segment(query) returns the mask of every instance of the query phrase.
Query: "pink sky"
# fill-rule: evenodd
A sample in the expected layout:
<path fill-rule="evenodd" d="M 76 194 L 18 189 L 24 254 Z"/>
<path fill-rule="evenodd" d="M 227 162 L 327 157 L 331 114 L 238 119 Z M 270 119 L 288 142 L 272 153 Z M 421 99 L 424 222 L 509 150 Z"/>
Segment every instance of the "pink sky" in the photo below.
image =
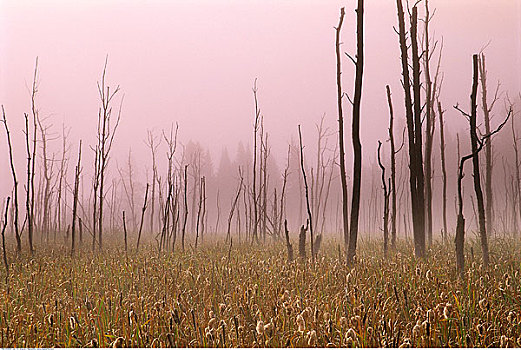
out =
<path fill-rule="evenodd" d="M 52 115 L 53 131 L 61 133 L 61 124 L 72 127 L 71 141 L 75 146 L 80 137 L 87 144 L 93 144 L 98 106 L 97 86 L 105 58 L 109 54 L 108 83 L 120 85 L 125 97 L 122 120 L 115 147 L 119 158 L 131 147 L 138 156 L 147 153 L 142 141 L 146 136 L 146 129 L 167 129 L 172 122 L 179 122 L 181 140 L 199 140 L 217 158 L 225 145 L 233 157 L 238 141 L 249 142 L 252 135 L 253 101 L 251 89 L 254 79 L 258 78 L 260 104 L 273 145 L 273 152 L 284 154 L 287 142 L 296 135 L 297 124 L 302 124 L 305 141 L 315 142 L 314 125 L 325 112 L 329 126 L 336 128 L 336 104 L 334 30 L 342 6 L 346 7 L 346 19 L 342 35 L 344 51 L 355 52 L 355 1 L 321 0 L 207 1 L 9 1 L 0 1 L 0 103 L 4 104 L 17 145 L 16 156 L 23 158 L 23 112 L 29 112 L 29 91 L 35 59 L 39 55 L 40 75 L 39 109 L 42 116 Z M 448 128 L 461 128 L 466 122 L 450 107 L 458 101 L 464 108 L 468 106 L 471 81 L 471 56 L 490 42 L 486 50 L 490 85 L 500 80 L 504 90 L 515 96 L 521 89 L 521 0 L 430 0 L 431 9 L 437 8 L 431 27 L 436 39 L 444 38 L 444 54 L 442 68 L 445 74 L 442 99 L 447 111 Z M 398 39 L 392 28 L 396 25 L 395 0 L 371 0 L 366 3 L 366 58 L 361 129 L 365 156 L 373 159 L 378 137 L 385 140 L 388 114 L 385 96 L 385 84 L 391 84 L 398 119 L 402 108 Z M 344 90 L 352 92 L 354 67 L 348 60 L 343 59 Z M 0 161 L 6 165 L 4 135 L 0 147 Z M 350 127 L 350 107 L 346 104 L 347 123 Z M 0 170 L 2 176 L 10 176 L 3 165 Z M 501 103 L 496 113 L 504 111 Z"/>

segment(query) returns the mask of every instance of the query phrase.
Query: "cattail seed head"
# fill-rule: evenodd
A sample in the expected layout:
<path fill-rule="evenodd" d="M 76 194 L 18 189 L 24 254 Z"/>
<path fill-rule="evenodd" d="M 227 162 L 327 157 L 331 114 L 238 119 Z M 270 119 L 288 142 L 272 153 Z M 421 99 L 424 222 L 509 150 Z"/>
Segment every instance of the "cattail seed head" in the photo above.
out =
<path fill-rule="evenodd" d="M 263 335 L 264 333 L 264 322 L 261 320 L 260 319 L 257 323 L 256 330 L 258 335 Z"/>
<path fill-rule="evenodd" d="M 123 337 L 118 337 L 114 342 L 112 347 L 115 348 L 123 348 L 124 346 L 125 341 Z"/>
<path fill-rule="evenodd" d="M 296 318 L 297 328 L 298 326 L 298 331 L 303 332 L 304 332 L 305 328 L 305 321 L 302 315 L 303 314 L 298 314 Z"/>

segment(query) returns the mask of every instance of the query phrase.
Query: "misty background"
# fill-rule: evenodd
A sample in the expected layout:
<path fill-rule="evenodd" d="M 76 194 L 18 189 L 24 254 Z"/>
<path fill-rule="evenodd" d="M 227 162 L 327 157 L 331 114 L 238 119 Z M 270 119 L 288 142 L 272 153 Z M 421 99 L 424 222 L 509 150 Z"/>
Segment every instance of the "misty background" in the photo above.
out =
<path fill-rule="evenodd" d="M 109 180 L 118 182 L 119 210 L 128 210 L 133 199 L 139 210 L 152 167 L 150 152 L 145 142 L 148 131 L 159 137 L 177 123 L 179 127 L 179 162 L 190 163 L 197 153 L 202 159 L 201 173 L 207 177 L 208 230 L 215 229 L 219 191 L 221 221 L 218 231 L 223 231 L 230 204 L 238 184 L 237 167 L 243 166 L 246 175 L 251 172 L 254 108 L 252 86 L 257 78 L 258 97 L 265 130 L 269 135 L 270 157 L 268 168 L 271 189 L 280 188 L 281 175 L 285 168 L 288 145 L 297 145 L 297 125 L 301 124 L 309 177 L 316 161 L 317 125 L 323 118 L 324 128 L 329 128 L 327 159 L 332 158 L 337 139 L 337 125 L 334 36 L 341 6 L 347 9 L 342 35 L 342 50 L 352 54 L 355 49 L 355 1 L 301 1 L 89 1 L 82 2 L 48 1 L 0 1 L 0 103 L 4 105 L 13 141 L 15 159 L 20 183 L 24 182 L 25 150 L 22 113 L 30 111 L 30 93 L 36 56 L 39 61 L 37 107 L 50 132 L 49 151 L 60 159 L 62 152 L 62 133 L 65 128 L 69 145 L 67 183 L 73 184 L 78 141 L 83 140 L 83 199 L 88 198 L 92 175 L 93 153 L 87 146 L 95 144 L 99 99 L 97 87 L 108 54 L 107 84 L 121 87 L 116 106 L 124 94 L 121 122 L 117 132 L 108 172 Z M 501 95 L 492 112 L 493 128 L 507 115 L 504 97 L 508 95 L 515 106 L 515 116 L 520 116 L 521 66 L 521 0 L 464 0 L 458 1 L 430 0 L 431 12 L 436 9 L 431 25 L 432 38 L 443 44 L 441 67 L 443 82 L 440 98 L 445 110 L 449 188 L 449 228 L 455 227 L 453 205 L 456 180 L 456 133 L 460 134 L 462 155 L 470 150 L 466 119 L 451 106 L 458 104 L 468 111 L 472 74 L 472 54 L 482 51 L 486 54 L 490 98 L 499 82 Z M 365 12 L 365 61 L 361 124 L 363 160 L 361 231 L 379 236 L 381 221 L 381 194 L 380 172 L 375 163 L 377 140 L 387 141 L 388 111 L 384 85 L 390 84 L 395 110 L 395 134 L 399 146 L 404 121 L 398 37 L 393 28 L 397 23 L 395 1 L 368 1 Z M 496 211 L 508 210 L 513 155 L 510 124 L 494 138 Z M 302 191 L 296 151 L 292 151 L 287 193 L 287 217 L 293 232 L 303 223 L 301 205 Z M 338 168 L 334 165 L 324 231 L 340 233 L 339 190 Z M 440 208 L 439 134 L 437 126 L 433 151 L 434 233 L 439 232 L 440 222 L 436 218 Z M 400 199 L 399 213 L 409 215 L 406 145 L 398 157 L 398 190 L 405 194 Z M 0 193 L 4 199 L 13 190 L 3 129 L 0 138 Z M 342 62 L 344 91 L 351 95 L 354 79 L 354 66 L 345 56 Z M 346 163 L 351 174 L 350 103 L 345 99 Z M 124 194 L 123 185 L 129 174 L 129 156 L 136 187 L 131 199 Z M 159 173 L 166 172 L 165 142 L 157 151 Z M 498 231 L 512 229 L 514 223 L 503 223 L 499 217 L 495 220 Z M 472 205 L 466 205 L 469 226 L 474 227 Z M 404 234 L 404 223 L 399 219 L 399 233 Z M 388 145 L 384 145 L 385 159 L 388 165 Z M 472 201 L 469 185 L 466 200 Z"/>

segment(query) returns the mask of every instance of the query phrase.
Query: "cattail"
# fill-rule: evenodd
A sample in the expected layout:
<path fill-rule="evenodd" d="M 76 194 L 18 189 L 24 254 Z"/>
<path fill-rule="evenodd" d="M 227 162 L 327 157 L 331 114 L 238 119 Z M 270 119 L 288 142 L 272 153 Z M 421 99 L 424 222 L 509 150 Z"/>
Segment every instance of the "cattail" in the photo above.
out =
<path fill-rule="evenodd" d="M 69 319 L 69 323 L 70 329 L 74 330 L 76 327 L 76 320 L 75 318 L 71 316 Z"/>
<path fill-rule="evenodd" d="M 265 325 L 264 326 L 264 331 L 266 334 L 271 336 L 274 327 L 272 321 L 271 321 Z"/>
<path fill-rule="evenodd" d="M 510 311 L 507 317 L 507 321 L 512 324 L 515 323 L 516 319 L 516 316 L 514 312 L 512 311 Z"/>
<path fill-rule="evenodd" d="M 410 339 L 406 338 L 405 338 L 403 343 L 398 347 L 401 348 L 410 348 L 411 346 L 411 344 Z"/>
<path fill-rule="evenodd" d="M 302 315 L 303 314 L 298 314 L 300 315 L 297 315 L 296 321 L 298 329 L 298 331 L 303 332 L 304 332 L 305 328 L 305 321 Z"/>
<path fill-rule="evenodd" d="M 174 338 L 173 334 L 169 333 L 167 333 L 166 337 L 170 347 L 173 348 L 175 347 L 174 342 Z"/>
<path fill-rule="evenodd" d="M 416 267 L 415 272 L 415 273 L 418 277 L 421 276 L 421 271 L 419 267 Z"/>
<path fill-rule="evenodd" d="M 325 322 L 329 321 L 330 317 L 330 314 L 327 312 L 326 311 L 323 315 L 323 318 Z"/>
<path fill-rule="evenodd" d="M 481 309 L 484 310 L 486 308 L 487 304 L 488 304 L 486 299 L 482 299 L 480 300 L 479 300 L 478 304 Z"/>
<path fill-rule="evenodd" d="M 426 273 L 426 278 L 429 282 L 432 278 L 432 273 L 429 269 Z"/>
<path fill-rule="evenodd" d="M 435 312 L 431 309 L 430 308 L 427 312 L 427 318 L 428 320 L 431 324 L 435 322 Z"/>
<path fill-rule="evenodd" d="M 415 338 L 415 339 L 419 337 L 421 330 L 421 326 L 418 321 L 415 326 L 414 326 L 412 330 L 413 338 Z"/>
<path fill-rule="evenodd" d="M 444 308 L 443 311 L 443 315 L 445 319 L 449 319 L 451 315 L 452 305 L 453 304 L 447 303 Z"/>
<path fill-rule="evenodd" d="M 508 346 L 508 337 L 507 337 L 504 335 L 503 334 L 500 338 L 500 347 L 503 348 Z"/>
<path fill-rule="evenodd" d="M 210 310 L 209 313 L 210 320 L 211 319 L 215 317 L 213 310 Z"/>
<path fill-rule="evenodd" d="M 226 309 L 226 305 L 224 303 L 220 303 L 219 306 L 219 310 L 220 314 L 223 314 L 224 313 Z"/>
<path fill-rule="evenodd" d="M 314 347 L 316 345 L 317 339 L 316 331 L 314 330 L 310 330 L 312 331 L 308 332 L 308 346 L 310 347 Z"/>
<path fill-rule="evenodd" d="M 347 327 L 348 325 L 348 321 L 346 317 L 343 316 L 339 318 L 339 323 L 341 327 Z"/>
<path fill-rule="evenodd" d="M 216 325 L 217 321 L 216 318 L 211 318 L 208 323 L 208 327 L 213 330 L 216 329 Z"/>
<path fill-rule="evenodd" d="M 257 323 L 256 330 L 258 335 L 262 336 L 264 333 L 264 322 L 261 320 L 260 319 Z"/>
<path fill-rule="evenodd" d="M 124 343 L 125 341 L 123 337 L 118 337 L 114 342 L 112 347 L 115 348 L 122 348 L 124 347 Z"/>
<path fill-rule="evenodd" d="M 479 335 L 482 336 L 483 336 L 484 332 L 484 328 L 483 324 L 477 324 L 476 327 L 476 329 Z"/>

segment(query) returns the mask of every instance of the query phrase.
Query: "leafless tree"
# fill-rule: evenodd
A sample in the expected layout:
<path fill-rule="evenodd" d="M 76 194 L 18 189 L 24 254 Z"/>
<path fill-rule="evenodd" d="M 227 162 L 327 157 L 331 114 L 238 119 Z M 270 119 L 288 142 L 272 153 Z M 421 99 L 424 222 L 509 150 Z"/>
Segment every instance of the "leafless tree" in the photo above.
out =
<path fill-rule="evenodd" d="M 408 47 L 406 39 L 405 22 L 402 0 L 397 0 L 397 7 L 399 27 L 399 37 L 401 54 L 402 70 L 402 85 L 404 89 L 405 97 L 405 107 L 409 142 L 410 184 L 411 200 L 415 249 L 415 255 L 418 257 L 425 257 L 425 215 L 424 184 L 421 119 L 420 68 L 417 34 L 417 6 L 412 7 L 410 31 L 412 64 L 412 82 L 413 94 L 411 94 L 411 78 L 409 72 Z"/>
<path fill-rule="evenodd" d="M 340 34 L 345 14 L 344 8 L 341 8 L 340 13 L 339 25 L 335 28 L 336 32 L 335 46 L 336 52 L 336 72 L 337 94 L 338 119 L 339 145 L 339 157 L 340 173 L 342 193 L 342 208 L 343 224 L 344 242 L 346 250 L 349 242 L 349 232 L 348 209 L 347 182 L 347 178 L 345 164 L 344 133 L 344 126 L 342 102 L 343 96 L 341 74 L 341 63 L 340 40 Z"/>
<path fill-rule="evenodd" d="M 362 92 L 364 57 L 364 28 L 363 24 L 364 10 L 364 0 L 358 0 L 358 6 L 356 10 L 357 16 L 357 51 L 356 58 L 352 59 L 355 64 L 355 82 L 352 119 L 352 137 L 354 153 L 353 180 L 352 203 L 351 209 L 349 242 L 347 256 L 348 263 L 352 263 L 356 254 L 356 249 L 358 233 L 360 202 L 361 183 L 362 161 L 362 148 L 360 140 L 360 113 Z"/>
<path fill-rule="evenodd" d="M 6 132 L 6 136 L 8 145 L 9 152 L 9 156 L 11 172 L 13 180 L 13 191 L 14 195 L 13 199 L 14 215 L 13 222 L 14 220 L 14 227 L 16 243 L 16 251 L 18 255 L 22 250 L 19 223 L 18 191 L 18 182 L 16 174 L 15 167 L 13 159 L 13 150 L 10 136 L 10 132 L 8 126 L 5 112 L 3 104 L 2 109 L 3 121 Z"/>
<path fill-rule="evenodd" d="M 8 220 L 8 214 L 10 199 L 10 197 L 7 197 L 7 198 L 3 223 L 2 232 L 1 230 L 2 240 L 3 258 L 4 264 L 6 271 L 6 281 L 7 281 L 9 274 L 9 268 L 6 251 L 5 240 L 5 231 L 7 226 Z"/>
<path fill-rule="evenodd" d="M 147 182 L 145 193 L 144 202 L 142 207 L 140 224 L 139 228 L 137 241 L 136 246 L 136 252 L 137 250 L 138 252 L 140 243 L 144 219 L 145 212 L 147 208 L 147 201 L 149 189 L 149 185 Z"/>
<path fill-rule="evenodd" d="M 75 248 L 75 233 L 77 213 L 78 198 L 79 190 L 79 184 L 81 172 L 81 153 L 82 141 L 80 140 L 79 144 L 78 157 L 78 161 L 75 170 L 75 179 L 73 197 L 72 223 L 71 238 L 71 255 L 74 254 Z"/>
<path fill-rule="evenodd" d="M 305 190 L 306 201 L 306 205 L 308 216 L 308 225 L 310 232 L 310 241 L 312 260 L 314 264 L 315 258 L 313 230 L 313 225 L 312 216 L 309 199 L 309 191 L 307 179 L 305 169 L 304 162 L 303 149 L 303 145 L 300 124 L 298 127 L 299 136 L 300 152 L 300 157 L 301 169 L 303 177 Z"/>
<path fill-rule="evenodd" d="M 492 184 L 493 180 L 493 154 L 492 139 L 488 139 L 485 145 L 485 188 L 486 210 L 485 214 L 486 218 L 486 229 L 489 234 L 492 232 L 493 224 L 493 205 L 494 207 Z M 490 120 L 491 122 L 491 113 L 496 102 L 499 96 L 499 90 L 500 84 L 497 85 L 493 99 L 489 106 L 487 98 L 487 77 L 486 62 L 484 53 L 481 53 L 478 59 L 478 66 L 481 86 L 482 104 L 485 128 L 485 133 L 488 134 L 491 132 Z"/>
<path fill-rule="evenodd" d="M 390 193 L 389 189 L 391 186 L 390 179 L 386 179 L 385 174 L 385 168 L 381 160 L 381 154 L 380 154 L 382 143 L 378 140 L 378 164 L 381 170 L 382 185 L 384 196 L 383 219 L 384 244 L 384 253 L 387 257 L 388 250 L 389 232 L 389 199 Z"/>
<path fill-rule="evenodd" d="M 94 237 L 96 234 L 96 226 L 97 224 L 98 243 L 99 249 L 102 250 L 103 222 L 103 209 L 105 193 L 105 180 L 106 172 L 109 161 L 110 152 L 113 144 L 115 134 L 119 125 L 121 114 L 121 110 L 123 99 L 121 99 L 116 121 L 112 125 L 112 100 L 120 90 L 119 86 L 112 90 L 106 85 L 105 80 L 108 56 L 104 65 L 101 81 L 101 83 L 98 82 L 98 89 L 101 105 L 98 112 L 97 139 L 97 143 L 94 149 L 95 153 L 94 182 L 94 197 L 98 199 L 94 201 L 93 213 L 94 225 Z"/>

